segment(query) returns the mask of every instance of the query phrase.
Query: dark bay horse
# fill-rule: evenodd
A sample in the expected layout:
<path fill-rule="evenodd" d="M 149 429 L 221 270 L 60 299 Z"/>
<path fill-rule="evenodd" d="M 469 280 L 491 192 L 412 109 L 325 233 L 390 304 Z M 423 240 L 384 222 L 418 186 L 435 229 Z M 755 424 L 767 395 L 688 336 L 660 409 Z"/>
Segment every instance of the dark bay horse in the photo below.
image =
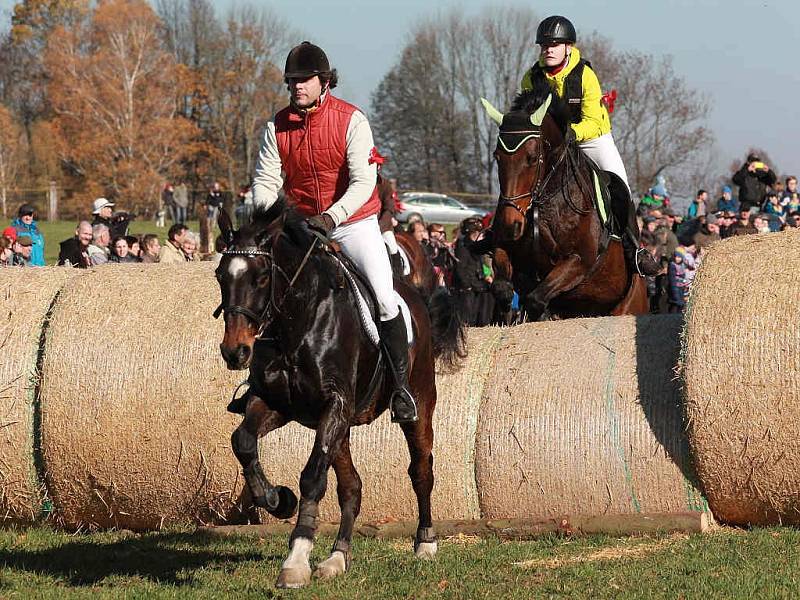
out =
<path fill-rule="evenodd" d="M 628 266 L 620 239 L 609 235 L 594 202 L 595 187 L 591 163 L 577 145 L 565 141 L 570 119 L 568 107 L 546 85 L 542 88 L 521 93 L 515 100 L 510 111 L 504 115 L 483 101 L 490 116 L 501 125 L 495 156 L 498 167 L 500 195 L 492 227 L 496 278 L 514 283 L 530 319 L 631 314 L 644 314 L 649 310 L 644 279 Z M 609 216 L 623 227 L 628 217 L 617 205 Z M 612 193 L 625 183 L 611 173 L 609 187 Z M 496 287 L 502 297 L 511 298 L 500 282 Z"/>
<path fill-rule="evenodd" d="M 225 332 L 220 349 L 229 369 L 250 369 L 245 417 L 232 436 L 232 448 L 242 467 L 254 504 L 283 519 L 292 517 L 297 509 L 297 498 L 289 488 L 269 483 L 259 462 L 257 439 L 293 420 L 316 431 L 313 449 L 300 478 L 299 514 L 290 539 L 290 551 L 277 580 L 278 587 L 302 587 L 311 581 L 309 557 L 318 524 L 319 504 L 326 492 L 328 469 L 334 467 L 341 515 L 340 527 L 330 556 L 316 567 L 315 575 L 326 579 L 344 573 L 350 565 L 352 532 L 361 504 L 361 482 L 350 454 L 350 427 L 370 423 L 386 410 L 392 389 L 384 357 L 365 332 L 365 325 L 348 275 L 330 249 L 310 231 L 302 218 L 278 203 L 267 211 L 255 211 L 251 223 L 234 232 L 227 212 L 220 212 L 219 227 L 228 244 L 216 273 L 223 298 L 216 314 L 224 310 Z M 424 302 L 415 290 L 395 278 L 395 288 L 410 308 L 414 341 L 410 348 L 409 385 L 418 402 L 418 421 L 401 425 L 410 451 L 409 475 L 418 501 L 419 521 L 414 547 L 417 557 L 432 558 L 438 549 L 431 519 L 431 493 L 433 485 L 432 418 L 436 402 L 434 361 L 438 358 L 455 363 L 463 351 L 463 329 L 456 315 L 436 314 L 441 305 Z M 377 313 L 374 301 L 368 300 L 374 318 Z"/>
<path fill-rule="evenodd" d="M 404 277 L 406 282 L 416 288 L 425 299 L 430 298 L 438 286 L 435 273 L 431 261 L 422 245 L 410 234 L 406 232 L 395 232 L 395 238 L 398 245 L 405 254 L 410 263 L 410 273 Z"/>

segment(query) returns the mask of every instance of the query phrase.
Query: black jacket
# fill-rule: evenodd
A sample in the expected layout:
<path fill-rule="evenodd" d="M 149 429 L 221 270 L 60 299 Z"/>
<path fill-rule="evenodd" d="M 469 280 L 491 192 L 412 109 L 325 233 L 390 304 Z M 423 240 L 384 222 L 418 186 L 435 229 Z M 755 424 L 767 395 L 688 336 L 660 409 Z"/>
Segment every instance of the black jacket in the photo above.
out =
<path fill-rule="evenodd" d="M 739 191 L 740 211 L 753 206 L 760 207 L 763 200 L 766 194 L 766 187 L 774 184 L 777 179 L 775 173 L 771 170 L 756 170 L 752 172 L 748 171 L 748 163 L 745 163 L 732 178 L 733 183 L 739 186 Z"/>
<path fill-rule="evenodd" d="M 455 248 L 455 255 L 458 261 L 455 266 L 454 281 L 454 286 L 457 291 L 487 291 L 489 286 L 488 282 L 484 279 L 482 255 L 472 252 L 469 246 L 469 241 L 462 237 L 457 242 Z"/>
<path fill-rule="evenodd" d="M 58 261 L 58 265 L 65 266 L 68 260 L 72 267 L 79 268 L 87 268 L 90 264 L 90 260 L 87 252 L 85 248 L 81 249 L 80 243 L 77 237 L 74 237 L 60 242 L 60 249 Z"/>

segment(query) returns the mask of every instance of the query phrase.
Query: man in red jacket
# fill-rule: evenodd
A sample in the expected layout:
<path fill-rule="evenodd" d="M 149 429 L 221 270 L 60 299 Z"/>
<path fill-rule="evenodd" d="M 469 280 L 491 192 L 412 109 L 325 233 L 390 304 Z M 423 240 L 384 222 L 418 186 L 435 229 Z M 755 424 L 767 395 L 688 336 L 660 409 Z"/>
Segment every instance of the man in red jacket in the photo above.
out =
<path fill-rule="evenodd" d="M 363 113 L 354 106 L 332 95 L 331 90 L 337 85 L 337 72 L 331 68 L 323 50 L 307 41 L 290 50 L 283 75 L 290 94 L 290 104 L 278 113 L 266 128 L 257 163 L 253 183 L 253 199 L 256 206 L 267 208 L 276 201 L 281 187 L 298 212 L 307 216 L 309 226 L 333 239 L 368 279 L 376 295 L 380 317 L 380 336 L 393 366 L 395 386 L 391 401 L 392 421 L 397 422 L 414 422 L 417 418 L 416 403 L 408 388 L 408 347 L 406 327 L 394 292 L 391 267 L 377 221 L 381 206 L 376 184 L 376 169 L 373 138 L 369 124 Z"/>

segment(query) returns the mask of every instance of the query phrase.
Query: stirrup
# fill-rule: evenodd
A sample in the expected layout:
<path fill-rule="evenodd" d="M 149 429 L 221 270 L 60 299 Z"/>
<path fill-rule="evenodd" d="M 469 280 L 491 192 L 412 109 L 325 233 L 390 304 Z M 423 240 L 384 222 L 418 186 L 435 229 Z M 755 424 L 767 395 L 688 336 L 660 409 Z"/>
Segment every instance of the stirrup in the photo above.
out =
<path fill-rule="evenodd" d="M 418 411 L 416 401 L 408 390 L 404 387 L 398 387 L 392 394 L 390 401 L 390 405 L 391 423 L 412 423 L 418 421 Z M 395 409 L 395 400 L 399 400 L 405 404 L 410 404 L 413 409 L 413 413 L 410 415 L 398 415 Z"/>

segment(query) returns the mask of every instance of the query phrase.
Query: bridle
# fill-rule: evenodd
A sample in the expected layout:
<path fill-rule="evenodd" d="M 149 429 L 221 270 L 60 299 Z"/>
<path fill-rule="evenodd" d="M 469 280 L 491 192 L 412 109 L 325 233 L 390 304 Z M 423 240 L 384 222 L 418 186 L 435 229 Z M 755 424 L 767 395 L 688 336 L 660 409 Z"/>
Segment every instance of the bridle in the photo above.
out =
<path fill-rule="evenodd" d="M 540 177 L 542 171 L 544 167 L 545 146 L 550 147 L 551 143 L 541 136 L 541 129 L 537 128 L 532 130 L 503 132 L 502 133 L 526 134 L 524 140 L 515 148 L 508 153 L 513 154 L 519 150 L 525 142 L 532 138 L 542 139 L 544 143 L 538 145 L 536 160 L 536 185 L 527 192 L 512 196 L 506 196 L 501 192 L 499 198 L 499 207 L 509 207 L 519 212 L 522 217 L 527 217 L 527 212 L 535 205 L 543 204 L 542 196 L 550 180 L 567 154 L 567 147 L 565 143 L 561 153 L 544 178 Z M 531 201 L 527 209 L 520 207 L 516 201 L 530 197 Z M 501 138 L 500 144 L 505 148 Z"/>
<path fill-rule="evenodd" d="M 230 315 L 240 314 L 246 317 L 259 328 L 256 337 L 260 337 L 264 329 L 276 315 L 283 315 L 283 306 L 291 290 L 309 259 L 319 240 L 316 235 L 293 276 L 289 277 L 288 273 L 275 261 L 271 250 L 262 250 L 258 248 L 250 248 L 225 250 L 221 254 L 225 256 L 241 256 L 252 258 L 263 256 L 270 271 L 269 299 L 263 311 L 259 314 L 247 307 L 240 305 L 225 305 L 221 303 L 212 314 L 216 320 L 221 314 Z M 288 284 L 279 302 L 275 298 L 275 285 L 276 275 L 280 275 Z"/>

